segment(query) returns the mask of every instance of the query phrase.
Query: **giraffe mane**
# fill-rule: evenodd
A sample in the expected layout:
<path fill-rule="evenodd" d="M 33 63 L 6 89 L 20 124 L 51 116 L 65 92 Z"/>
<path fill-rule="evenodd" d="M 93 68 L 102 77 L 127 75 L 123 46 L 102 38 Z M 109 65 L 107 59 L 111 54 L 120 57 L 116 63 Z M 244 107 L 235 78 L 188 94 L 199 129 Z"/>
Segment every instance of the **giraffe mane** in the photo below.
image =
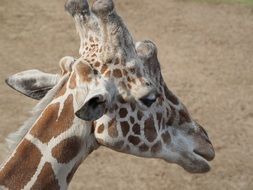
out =
<path fill-rule="evenodd" d="M 7 149 L 5 149 L 9 152 L 12 152 L 17 146 L 21 141 L 27 133 L 32 127 L 43 111 L 47 106 L 53 99 L 55 95 L 62 87 L 65 83 L 69 77 L 67 74 L 66 75 L 62 77 L 62 78 L 58 83 L 57 85 L 56 85 L 49 91 L 48 92 L 44 98 L 40 100 L 40 102 L 32 109 L 31 113 L 31 117 L 25 121 L 23 125 L 15 132 L 14 133 L 10 133 L 5 139 L 7 147 Z"/>

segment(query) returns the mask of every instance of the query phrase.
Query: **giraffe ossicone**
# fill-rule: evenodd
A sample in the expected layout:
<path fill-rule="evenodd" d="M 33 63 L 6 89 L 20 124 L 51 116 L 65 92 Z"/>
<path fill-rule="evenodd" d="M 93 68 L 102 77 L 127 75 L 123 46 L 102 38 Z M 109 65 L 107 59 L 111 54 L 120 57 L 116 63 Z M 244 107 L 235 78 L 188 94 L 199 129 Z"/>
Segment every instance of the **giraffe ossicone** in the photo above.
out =
<path fill-rule="evenodd" d="M 23 94 L 35 99 L 41 99 L 33 116 L 18 132 L 13 134 L 7 139 L 11 147 L 15 147 L 12 154 L 2 165 L 0 172 L 0 184 L 8 189 L 66 189 L 79 165 L 91 152 L 102 145 L 117 151 L 143 157 L 163 159 L 168 162 L 178 164 L 190 173 L 202 173 L 211 170 L 208 161 L 213 159 L 215 155 L 213 147 L 205 130 L 196 122 L 192 118 L 183 104 L 167 87 L 162 77 L 160 65 L 157 56 L 157 49 L 154 43 L 148 40 L 141 42 L 134 43 L 131 35 L 116 11 L 112 0 L 96 0 L 90 8 L 87 0 L 68 0 L 64 7 L 72 15 L 81 41 L 80 48 L 80 58 L 65 57 L 60 61 L 61 75 L 43 73 L 39 71 L 28 71 L 16 74 L 6 80 L 7 84 Z"/>

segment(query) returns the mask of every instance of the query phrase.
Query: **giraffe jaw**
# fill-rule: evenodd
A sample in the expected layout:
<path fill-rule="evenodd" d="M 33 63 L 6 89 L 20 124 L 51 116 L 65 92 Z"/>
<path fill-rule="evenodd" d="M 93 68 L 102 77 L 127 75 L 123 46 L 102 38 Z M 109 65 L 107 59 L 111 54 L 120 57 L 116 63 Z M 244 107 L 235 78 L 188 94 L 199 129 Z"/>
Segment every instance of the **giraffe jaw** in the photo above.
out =
<path fill-rule="evenodd" d="M 171 163 L 175 163 L 183 167 L 187 172 L 192 173 L 205 173 L 211 170 L 211 166 L 209 165 L 209 161 L 213 160 L 215 156 L 215 152 L 212 144 L 208 137 L 206 132 L 200 127 L 196 127 L 195 132 L 190 133 L 180 130 L 176 130 L 175 128 L 170 130 L 171 138 L 171 143 L 166 145 L 162 156 L 166 161 Z"/>
<path fill-rule="evenodd" d="M 192 153 L 188 152 L 189 153 L 185 152 L 180 155 L 180 154 L 175 154 L 173 160 L 170 155 L 170 158 L 164 158 L 165 161 L 169 163 L 174 163 L 180 166 L 185 170 L 190 173 L 206 173 L 210 171 L 211 169 L 211 167 L 208 161 L 203 157 L 193 152 Z"/>

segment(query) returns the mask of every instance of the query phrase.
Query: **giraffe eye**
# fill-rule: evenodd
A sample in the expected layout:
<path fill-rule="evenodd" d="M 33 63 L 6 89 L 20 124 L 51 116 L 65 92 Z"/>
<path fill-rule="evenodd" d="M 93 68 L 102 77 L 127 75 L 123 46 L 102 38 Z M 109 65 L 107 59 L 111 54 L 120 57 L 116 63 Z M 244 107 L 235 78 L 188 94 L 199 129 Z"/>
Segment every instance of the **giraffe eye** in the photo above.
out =
<path fill-rule="evenodd" d="M 150 95 L 142 97 L 141 99 L 140 97 L 140 100 L 142 103 L 143 104 L 148 107 L 149 107 L 156 101 L 157 97 L 155 94 L 150 94 Z"/>

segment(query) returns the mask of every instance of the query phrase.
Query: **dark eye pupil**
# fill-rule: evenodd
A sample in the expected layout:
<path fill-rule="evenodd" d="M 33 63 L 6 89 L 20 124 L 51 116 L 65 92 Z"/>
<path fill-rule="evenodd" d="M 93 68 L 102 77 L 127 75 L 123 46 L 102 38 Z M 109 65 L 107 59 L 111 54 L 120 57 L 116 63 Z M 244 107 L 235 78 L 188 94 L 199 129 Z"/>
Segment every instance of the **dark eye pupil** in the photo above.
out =
<path fill-rule="evenodd" d="M 148 107 L 149 107 L 157 100 L 155 99 L 141 98 L 140 100 L 142 103 Z"/>

